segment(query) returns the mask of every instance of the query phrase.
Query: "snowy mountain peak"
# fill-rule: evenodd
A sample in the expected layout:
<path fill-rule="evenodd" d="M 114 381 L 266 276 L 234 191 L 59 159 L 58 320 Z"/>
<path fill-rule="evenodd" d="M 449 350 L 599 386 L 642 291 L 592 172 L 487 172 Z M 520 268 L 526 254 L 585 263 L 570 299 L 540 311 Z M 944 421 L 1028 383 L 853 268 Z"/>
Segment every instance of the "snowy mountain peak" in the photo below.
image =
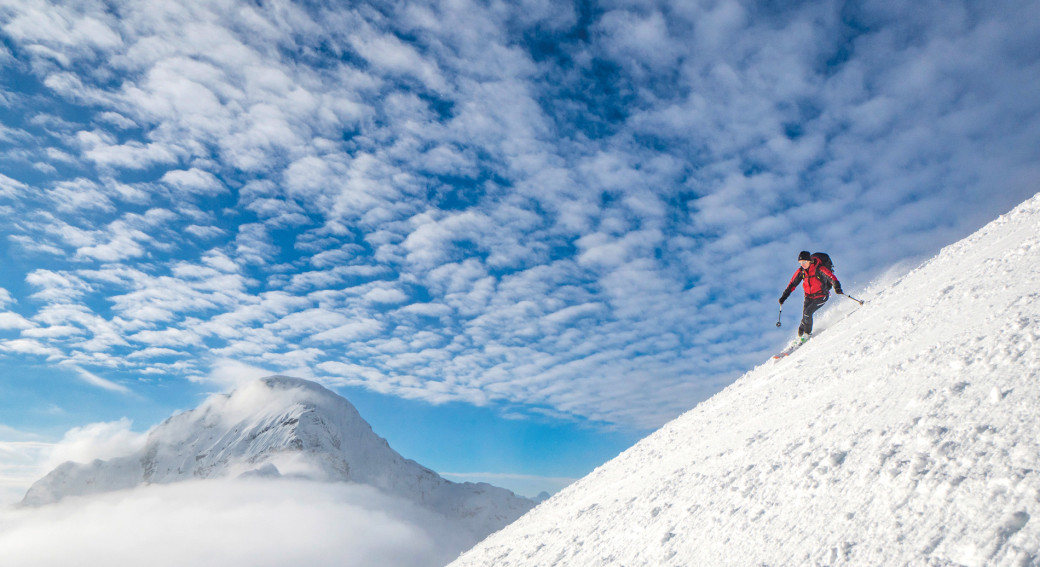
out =
<path fill-rule="evenodd" d="M 379 437 L 348 400 L 314 382 L 283 376 L 272 376 L 249 383 L 229 394 L 213 395 L 196 408 L 172 416 L 151 431 L 142 451 L 120 458 L 86 464 L 64 463 L 31 487 L 22 504 L 39 506 L 71 496 L 131 488 L 142 484 L 162 484 L 194 479 L 285 476 L 322 481 L 348 481 L 372 486 L 384 492 L 404 498 L 461 522 L 466 528 L 481 536 L 500 528 L 531 508 L 534 502 L 487 484 L 458 484 L 447 481 L 434 472 L 396 453 L 383 438 Z"/>
<path fill-rule="evenodd" d="M 280 473 L 319 480 L 348 480 L 377 485 L 382 467 L 404 462 L 371 428 L 347 400 L 313 382 L 281 376 L 273 376 L 249 384 L 229 394 L 212 396 L 196 409 L 175 415 L 151 432 L 142 459 L 144 482 L 163 483 L 192 478 L 212 478 L 244 473 L 256 469 L 259 464 L 273 465 Z"/>
<path fill-rule="evenodd" d="M 764 363 L 709 400 L 697 406 L 460 557 L 451 567 L 718 565 L 1040 565 L 1040 291 L 1040 194 L 898 280 L 863 295 L 869 300 L 863 308 L 835 296 L 820 320 L 817 335 L 788 358 Z"/>

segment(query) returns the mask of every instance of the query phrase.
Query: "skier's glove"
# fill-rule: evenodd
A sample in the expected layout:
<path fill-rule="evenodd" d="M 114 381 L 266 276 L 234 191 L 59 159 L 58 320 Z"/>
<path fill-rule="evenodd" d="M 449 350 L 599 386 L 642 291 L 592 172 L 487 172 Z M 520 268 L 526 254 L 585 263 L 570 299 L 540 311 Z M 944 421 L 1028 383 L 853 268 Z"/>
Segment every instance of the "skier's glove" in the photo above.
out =
<path fill-rule="evenodd" d="M 843 294 L 843 292 L 840 286 L 835 286 L 835 292 L 838 294 Z"/>
<path fill-rule="evenodd" d="M 789 295 L 788 293 L 784 293 L 779 299 L 779 303 L 782 305 L 785 302 Z"/>

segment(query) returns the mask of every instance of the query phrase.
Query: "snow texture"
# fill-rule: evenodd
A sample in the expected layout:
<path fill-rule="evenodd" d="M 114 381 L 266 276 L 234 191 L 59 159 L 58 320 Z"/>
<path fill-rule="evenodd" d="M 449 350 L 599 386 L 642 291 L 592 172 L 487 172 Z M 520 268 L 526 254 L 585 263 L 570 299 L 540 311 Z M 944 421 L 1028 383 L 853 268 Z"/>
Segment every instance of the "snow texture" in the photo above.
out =
<path fill-rule="evenodd" d="M 1040 557 L 1040 194 L 889 285 L 865 292 L 866 306 L 832 296 L 828 327 L 787 358 L 767 361 L 709 400 L 691 410 L 461 556 L 452 567 L 488 566 L 649 565 L 1039 565 Z"/>
<path fill-rule="evenodd" d="M 26 506 L 41 506 L 72 496 L 85 496 L 151 484 L 166 484 L 195 479 L 260 478 L 285 477 L 321 481 L 346 481 L 366 485 L 443 515 L 474 535 L 474 542 L 514 520 L 535 505 L 533 501 L 516 496 L 512 492 L 483 483 L 453 483 L 393 451 L 385 440 L 377 435 L 347 400 L 313 382 L 280 376 L 259 380 L 230 394 L 212 396 L 196 409 L 175 415 L 151 431 L 143 450 L 128 456 L 85 464 L 65 462 L 31 487 L 22 502 Z"/>

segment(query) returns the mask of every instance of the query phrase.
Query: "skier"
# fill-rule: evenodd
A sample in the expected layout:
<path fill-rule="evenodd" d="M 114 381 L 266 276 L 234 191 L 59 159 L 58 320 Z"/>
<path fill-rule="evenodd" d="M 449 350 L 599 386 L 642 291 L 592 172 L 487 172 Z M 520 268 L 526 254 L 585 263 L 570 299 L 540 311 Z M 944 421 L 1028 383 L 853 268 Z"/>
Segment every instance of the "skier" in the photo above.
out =
<path fill-rule="evenodd" d="M 832 286 L 837 294 L 843 294 L 841 285 L 831 269 L 822 263 L 820 259 L 806 251 L 801 251 L 798 256 L 799 268 L 795 273 L 778 301 L 782 305 L 800 281 L 803 285 L 804 299 L 802 318 L 798 331 L 798 344 L 803 343 L 810 338 L 813 328 L 813 314 L 825 304 L 829 297 L 829 290 Z"/>

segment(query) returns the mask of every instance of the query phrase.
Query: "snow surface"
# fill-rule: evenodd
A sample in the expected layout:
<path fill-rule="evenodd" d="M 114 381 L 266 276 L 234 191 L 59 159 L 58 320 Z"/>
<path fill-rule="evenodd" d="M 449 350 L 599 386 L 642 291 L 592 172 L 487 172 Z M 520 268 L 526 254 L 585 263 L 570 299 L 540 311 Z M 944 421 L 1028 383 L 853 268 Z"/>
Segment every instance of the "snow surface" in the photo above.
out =
<path fill-rule="evenodd" d="M 709 400 L 669 424 L 461 556 L 452 567 L 647 565 L 1040 565 L 1040 208 L 1040 194 L 891 284 L 863 295 L 867 305 L 832 296 L 828 326 L 788 358 L 764 363 Z"/>
<path fill-rule="evenodd" d="M 151 431 L 143 448 L 132 455 L 89 463 L 65 462 L 31 487 L 23 500 L 23 505 L 38 506 L 53 503 L 71 496 L 83 496 L 133 488 L 143 485 L 176 483 L 188 480 L 242 478 L 247 479 L 285 477 L 327 482 L 347 481 L 373 487 L 386 494 L 432 510 L 472 535 L 470 545 L 493 531 L 500 529 L 534 506 L 534 501 L 516 496 L 512 492 L 483 483 L 453 483 L 393 451 L 385 440 L 377 435 L 347 400 L 313 382 L 276 375 L 257 381 L 226 395 L 212 396 L 196 409 L 175 415 Z"/>

